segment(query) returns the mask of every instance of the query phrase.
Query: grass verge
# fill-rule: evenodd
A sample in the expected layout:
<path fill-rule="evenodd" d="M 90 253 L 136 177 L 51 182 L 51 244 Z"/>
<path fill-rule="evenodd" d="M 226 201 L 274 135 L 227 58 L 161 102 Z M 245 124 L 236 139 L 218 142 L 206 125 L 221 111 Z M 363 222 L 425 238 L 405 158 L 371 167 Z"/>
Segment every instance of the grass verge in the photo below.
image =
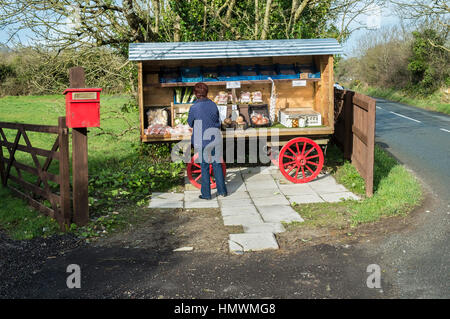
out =
<path fill-rule="evenodd" d="M 418 107 L 424 109 L 439 112 L 450 115 L 450 103 L 444 102 L 443 92 L 437 92 L 427 97 L 413 96 L 407 93 L 400 90 L 370 87 L 367 88 L 355 87 L 351 89 L 360 93 L 375 97 L 382 98 L 388 100 Z"/>
<path fill-rule="evenodd" d="M 349 200 L 336 203 L 319 203 L 293 206 L 306 222 L 290 225 L 286 227 L 322 227 L 341 228 L 353 227 L 359 224 L 377 221 L 384 217 L 406 215 L 422 202 L 422 189 L 417 179 L 385 151 L 378 146 L 375 147 L 374 175 L 374 195 L 369 198 L 365 197 L 365 190 L 364 181 L 355 168 L 350 162 L 343 160 L 342 153 L 335 145 L 331 145 L 328 150 L 326 166 L 339 183 L 343 184 L 346 188 L 363 198 L 359 201 Z"/>

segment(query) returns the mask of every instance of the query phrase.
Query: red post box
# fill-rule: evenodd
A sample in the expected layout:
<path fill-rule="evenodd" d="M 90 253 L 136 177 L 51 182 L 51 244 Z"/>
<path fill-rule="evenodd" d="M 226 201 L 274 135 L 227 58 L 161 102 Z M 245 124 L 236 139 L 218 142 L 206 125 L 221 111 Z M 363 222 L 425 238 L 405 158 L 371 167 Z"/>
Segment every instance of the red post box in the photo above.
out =
<path fill-rule="evenodd" d="M 94 127 L 100 127 L 100 96 L 101 88 L 69 88 L 64 91 L 66 102 L 66 121 L 67 127 L 71 128 Z"/>

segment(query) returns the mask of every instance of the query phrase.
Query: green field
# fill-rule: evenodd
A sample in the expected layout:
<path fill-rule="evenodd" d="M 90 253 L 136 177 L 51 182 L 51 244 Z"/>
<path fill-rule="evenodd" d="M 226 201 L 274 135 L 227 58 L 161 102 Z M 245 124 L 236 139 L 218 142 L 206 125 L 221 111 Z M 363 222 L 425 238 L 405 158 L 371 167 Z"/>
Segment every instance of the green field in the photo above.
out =
<path fill-rule="evenodd" d="M 171 163 L 169 159 L 169 149 L 166 144 L 159 147 L 140 145 L 138 125 L 138 110 L 132 106 L 123 107 L 131 101 L 129 96 L 114 96 L 102 95 L 101 100 L 101 128 L 88 128 L 88 135 L 89 189 L 90 213 L 91 217 L 96 218 L 107 215 L 121 206 L 145 202 L 151 192 L 157 190 L 166 190 L 181 183 L 180 175 L 184 168 L 182 164 Z M 64 96 L 29 96 L 0 98 L 0 121 L 36 124 L 57 125 L 58 116 L 65 116 L 65 105 Z M 2 203 L 0 207 L 0 227 L 8 230 L 16 238 L 29 238 L 55 233 L 55 223 L 47 218 L 40 217 L 23 202 L 12 196 L 7 189 L 0 187 L 0 195 Z M 50 149 L 57 135 L 29 132 L 28 135 L 33 146 Z M 25 153 L 17 151 L 16 158 L 21 162 L 33 166 L 31 156 Z M 5 133 L 9 141 L 14 141 L 15 131 L 4 129 Z M 54 161 L 48 171 L 58 174 L 58 162 Z M 31 183 L 36 180 L 35 176 L 22 173 Z M 45 158 L 39 158 L 41 166 Z M 25 144 L 22 138 L 20 144 Z M 72 139 L 69 135 L 69 144 Z M 13 169 L 12 174 L 17 175 Z M 40 226 L 43 222 L 46 226 Z"/>

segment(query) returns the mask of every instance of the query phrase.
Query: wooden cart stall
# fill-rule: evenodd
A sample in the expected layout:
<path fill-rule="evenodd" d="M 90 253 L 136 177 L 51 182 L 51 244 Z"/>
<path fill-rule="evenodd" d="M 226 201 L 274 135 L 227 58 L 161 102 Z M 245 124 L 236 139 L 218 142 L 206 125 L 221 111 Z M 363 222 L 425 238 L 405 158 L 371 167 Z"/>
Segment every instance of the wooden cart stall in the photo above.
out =
<path fill-rule="evenodd" d="M 187 111 L 192 104 L 192 87 L 198 82 L 205 82 L 209 88 L 208 97 L 213 101 L 229 95 L 229 99 L 219 107 L 225 119 L 237 114 L 232 122 L 236 130 L 227 130 L 223 132 L 223 137 L 252 137 L 257 135 L 258 128 L 244 129 L 251 126 L 270 126 L 278 128 L 279 145 L 267 145 L 282 147 L 276 157 L 276 162 L 284 176 L 289 180 L 296 183 L 308 182 L 318 176 L 323 164 L 323 153 L 320 145 L 328 143 L 328 138 L 334 131 L 334 100 L 333 55 L 343 53 L 340 44 L 334 39 L 294 39 L 290 40 L 223 41 L 213 42 L 135 43 L 129 44 L 129 59 L 138 63 L 138 89 L 140 116 L 140 133 L 142 142 L 157 142 L 178 141 L 190 138 L 190 133 L 182 123 Z M 199 169 L 193 161 L 188 167 L 188 173 L 195 186 L 199 186 Z M 261 114 L 254 111 L 259 109 L 264 110 Z"/>

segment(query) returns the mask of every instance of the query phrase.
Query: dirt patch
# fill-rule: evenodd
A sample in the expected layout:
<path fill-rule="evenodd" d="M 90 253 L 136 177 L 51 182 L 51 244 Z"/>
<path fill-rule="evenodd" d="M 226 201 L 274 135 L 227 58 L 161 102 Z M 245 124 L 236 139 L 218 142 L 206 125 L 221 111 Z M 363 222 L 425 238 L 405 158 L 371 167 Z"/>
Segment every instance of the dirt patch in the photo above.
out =
<path fill-rule="evenodd" d="M 209 252 L 228 252 L 228 233 L 238 231 L 237 229 L 224 227 L 219 209 L 142 209 L 136 216 L 136 218 L 126 230 L 111 235 L 105 238 L 99 238 L 93 244 L 97 246 L 140 248 L 150 248 L 159 251 L 170 251 L 182 247 L 193 247 L 194 251 Z"/>

